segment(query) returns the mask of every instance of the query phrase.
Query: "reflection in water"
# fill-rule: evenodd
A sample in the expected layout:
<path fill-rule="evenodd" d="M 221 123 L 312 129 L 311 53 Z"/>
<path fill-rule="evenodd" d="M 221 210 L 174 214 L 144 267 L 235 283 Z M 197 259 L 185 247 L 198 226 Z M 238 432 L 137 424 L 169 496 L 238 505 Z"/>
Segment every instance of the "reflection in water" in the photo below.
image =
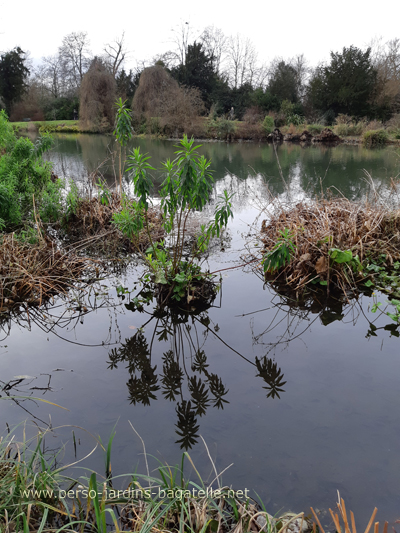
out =
<path fill-rule="evenodd" d="M 20 373 L 39 377 L 24 389 L 24 382 L 17 385 L 20 394 L 26 397 L 33 385 L 46 387 L 47 378 L 38 372 L 52 373 L 51 388 L 44 397 L 70 410 L 66 411 L 26 401 L 21 404 L 46 421 L 49 412 L 58 424 L 76 424 L 107 437 L 118 418 L 119 446 L 113 467 L 125 472 L 136 456 L 128 420 L 132 419 L 147 444 L 175 462 L 180 456 L 179 446 L 195 448 L 191 454 L 202 467 L 195 441 L 200 433 L 214 446 L 219 464 L 235 461 L 235 470 L 227 481 L 240 488 L 251 487 L 272 506 L 305 509 L 310 503 L 322 508 L 329 506 L 336 488 L 351 496 L 353 510 L 361 515 L 373 505 L 394 518 L 398 508 L 397 494 L 400 451 L 398 435 L 398 377 L 400 370 L 398 346 L 399 327 L 383 315 L 369 313 L 369 294 L 348 302 L 303 301 L 296 307 L 289 294 L 278 293 L 251 274 L 226 269 L 223 286 L 224 306 L 204 313 L 204 324 L 197 315 L 186 320 L 166 316 L 164 333 L 162 317 L 154 315 L 141 331 L 128 329 L 142 324 L 143 316 L 136 310 L 128 313 L 115 294 L 110 306 L 93 312 L 48 309 L 42 317 L 39 313 L 9 317 L 4 328 L 12 327 L 11 335 L 0 349 L 0 389 Z M 254 208 L 255 194 L 261 206 L 268 189 L 280 194 L 284 191 L 271 146 L 204 144 L 200 151 L 213 159 L 217 190 L 228 185 L 235 194 L 235 217 L 229 228 L 232 247 L 222 253 L 219 248 L 210 253 L 210 270 L 232 267 L 243 252 L 243 239 L 250 240 L 249 229 L 259 212 Z M 399 169 L 394 150 L 365 151 L 359 147 L 307 148 L 282 146 L 277 149 L 285 178 L 296 195 L 319 192 L 330 182 L 354 199 L 369 190 L 362 169 L 366 168 L 386 188 Z M 77 136 L 72 152 L 60 156 L 75 162 L 70 176 L 86 175 L 82 152 L 91 150 L 99 138 L 93 136 L 82 149 Z M 173 156 L 173 143 L 140 141 L 143 152 L 151 152 L 153 163 Z M 26 418 L 26 413 L 12 401 L 0 399 L 0 422 L 18 423 Z M 131 288 L 140 276 L 136 269 L 122 285 Z M 116 369 L 110 370 L 112 346 L 116 348 Z M 118 361 L 118 348 L 126 349 L 125 360 Z M 97 165 L 105 155 L 103 149 L 92 160 Z M 52 372 L 66 365 L 75 371 Z M 112 288 L 122 284 L 108 281 Z"/>
<path fill-rule="evenodd" d="M 229 392 L 221 378 L 210 370 L 204 347 L 208 334 L 209 318 L 206 311 L 194 315 L 168 310 L 161 311 L 156 308 L 147 324 L 152 320 L 156 320 L 149 344 L 142 327 L 129 339 L 125 340 L 118 349 L 112 349 L 109 354 L 109 369 L 118 368 L 117 363 L 126 362 L 130 377 L 127 383 L 130 404 L 150 405 L 151 401 L 157 400 L 156 392 L 161 389 L 162 397 L 176 404 L 178 442 L 185 450 L 197 443 L 199 427 L 197 417 L 203 417 L 210 406 L 222 409 L 228 401 L 225 397 Z M 152 364 L 152 350 L 155 340 L 162 343 L 168 343 L 170 348 L 162 352 L 162 370 L 157 373 L 157 365 Z M 190 366 L 186 363 L 190 359 Z"/>
<path fill-rule="evenodd" d="M 287 382 L 282 380 L 284 376 L 280 368 L 277 367 L 277 363 L 270 359 L 266 355 L 261 359 L 256 358 L 256 364 L 258 372 L 257 377 L 261 377 L 265 382 L 267 386 L 262 388 L 268 390 L 267 398 L 271 397 L 273 398 L 277 397 L 280 398 L 279 393 L 285 392 L 282 388 Z"/>
<path fill-rule="evenodd" d="M 278 196 L 286 193 L 284 184 L 280 176 L 277 161 L 278 156 L 284 178 L 292 194 L 312 196 L 333 187 L 352 200 L 364 198 L 369 187 L 365 179 L 364 169 L 374 178 L 376 190 L 390 187 L 391 178 L 396 179 L 400 171 L 400 161 L 394 147 L 373 150 L 358 146 L 341 145 L 333 147 L 311 145 L 306 147 L 294 144 L 284 144 L 277 147 L 277 157 L 271 145 L 254 143 L 232 144 L 203 142 L 199 152 L 212 161 L 212 165 L 217 181 L 229 174 L 242 181 L 252 177 L 260 177 L 273 195 Z M 116 163 L 111 157 L 115 147 L 114 139 L 110 136 L 81 134 L 79 135 L 57 135 L 55 147 L 48 157 L 55 163 L 55 172 L 62 177 L 74 178 L 78 181 L 92 173 L 102 164 L 101 171 L 110 187 L 115 183 Z M 151 154 L 151 164 L 158 170 L 161 166 L 161 162 L 174 157 L 176 141 L 133 139 L 130 149 L 139 145 L 142 152 Z M 155 191 L 162 180 L 158 172 L 154 172 Z"/>
<path fill-rule="evenodd" d="M 11 401 L 31 417 L 46 426 L 50 424 L 34 414 L 29 408 L 29 402 L 33 402 L 37 405 L 39 401 L 43 401 L 43 396 L 48 392 L 53 392 L 51 385 L 52 374 L 40 375 L 38 384 L 34 383 L 37 377 L 24 375 L 16 376 L 7 382 L 5 382 L 0 379 L 0 400 L 9 400 Z M 40 394 L 40 398 L 35 397 Z"/>
<path fill-rule="evenodd" d="M 158 399 L 157 392 L 161 391 L 162 397 L 171 402 L 175 402 L 177 419 L 176 432 L 179 438 L 176 442 L 184 449 L 190 448 L 197 443 L 199 436 L 199 418 L 205 415 L 210 406 L 221 410 L 228 402 L 228 389 L 219 375 L 213 372 L 207 357 L 205 346 L 210 333 L 231 350 L 257 369 L 256 377 L 261 377 L 266 384 L 267 398 L 280 398 L 279 393 L 284 392 L 283 374 L 277 363 L 265 356 L 260 359 L 256 357 L 254 362 L 243 356 L 217 335 L 218 326 L 211 327 L 211 323 L 207 309 L 192 315 L 176 310 L 156 308 L 150 315 L 150 319 L 129 339 L 122 343 L 120 347 L 109 352 L 108 369 L 117 369 L 119 363 L 125 362 L 130 376 L 127 385 L 130 403 L 148 406 Z M 153 350 L 160 345 L 168 344 L 168 349 L 163 349 L 161 358 L 162 367 L 157 373 L 157 366 L 154 362 Z M 153 320 L 157 321 L 153 330 L 146 336 L 147 326 Z M 125 308 L 130 309 L 130 304 L 126 304 Z"/>

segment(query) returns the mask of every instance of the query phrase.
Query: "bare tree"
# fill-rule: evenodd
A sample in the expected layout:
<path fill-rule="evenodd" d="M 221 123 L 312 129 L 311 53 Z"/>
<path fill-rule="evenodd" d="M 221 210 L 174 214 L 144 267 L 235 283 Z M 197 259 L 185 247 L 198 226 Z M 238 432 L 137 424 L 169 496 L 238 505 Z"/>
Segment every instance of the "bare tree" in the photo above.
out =
<path fill-rule="evenodd" d="M 41 66 L 42 69 L 41 76 L 45 85 L 48 89 L 52 96 L 55 98 L 62 96 L 65 91 L 65 85 L 63 77 L 63 62 L 61 57 L 58 53 L 58 55 L 43 57 L 42 59 L 43 63 Z"/>
<path fill-rule="evenodd" d="M 237 35 L 229 37 L 227 48 L 227 63 L 229 82 L 232 87 L 237 88 L 247 83 L 253 85 L 257 75 L 257 54 L 253 44 L 249 38 L 245 38 L 239 34 L 235 34 Z"/>
<path fill-rule="evenodd" d="M 212 58 L 215 72 L 219 74 L 224 60 L 227 49 L 228 40 L 222 31 L 222 30 L 213 26 L 207 26 L 203 31 L 199 39 L 203 46 L 203 48 L 207 55 Z"/>
<path fill-rule="evenodd" d="M 186 61 L 186 57 L 189 43 L 195 41 L 196 37 L 191 27 L 189 22 L 181 21 L 180 25 L 172 29 L 173 37 L 171 41 L 172 49 L 163 54 L 156 56 L 153 63 L 161 63 L 168 68 L 174 68 L 181 64 L 184 65 Z"/>
<path fill-rule="evenodd" d="M 90 66 L 92 54 L 89 48 L 89 41 L 87 36 L 87 32 L 82 32 L 76 33 L 74 32 L 64 37 L 61 45 L 59 49 L 59 54 L 62 61 L 64 78 L 68 80 L 69 84 L 76 89 L 80 86 L 84 75 Z"/>
<path fill-rule="evenodd" d="M 288 62 L 294 69 L 296 73 L 296 77 L 297 93 L 300 100 L 303 101 L 306 92 L 307 84 L 311 74 L 311 68 L 305 58 L 304 54 L 298 54 L 289 60 Z"/>
<path fill-rule="evenodd" d="M 127 52 L 124 40 L 125 36 L 125 32 L 123 32 L 121 37 L 117 38 L 110 44 L 106 44 L 104 49 L 105 55 L 104 60 L 106 64 L 109 68 L 115 79 L 116 78 L 119 70 L 123 65 L 124 61 L 127 56 Z"/>
<path fill-rule="evenodd" d="M 381 37 L 371 41 L 371 56 L 373 64 L 377 71 L 376 100 L 378 104 L 383 106 L 388 105 L 393 112 L 400 112 L 400 38 L 395 38 L 384 43 Z"/>

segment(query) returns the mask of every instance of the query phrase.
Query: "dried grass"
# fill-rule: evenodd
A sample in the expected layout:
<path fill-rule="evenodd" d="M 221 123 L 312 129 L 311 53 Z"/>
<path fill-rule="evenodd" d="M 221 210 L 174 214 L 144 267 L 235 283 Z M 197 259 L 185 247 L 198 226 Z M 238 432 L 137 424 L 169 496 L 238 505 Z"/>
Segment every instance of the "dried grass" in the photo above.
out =
<path fill-rule="evenodd" d="M 348 516 L 344 500 L 340 496 L 338 491 L 338 499 L 337 506 L 339 513 L 334 513 L 330 508 L 329 510 L 337 533 L 342 533 L 342 530 L 340 522 L 340 518 L 342 518 L 343 524 L 343 533 L 357 533 L 353 511 L 350 511 L 350 521 Z M 378 509 L 375 507 L 364 533 L 369 533 L 373 524 L 374 523 L 374 533 L 379 533 L 379 522 L 373 523 Z M 314 533 L 316 532 L 316 524 L 318 524 L 319 530 L 320 533 L 325 533 L 325 532 L 316 513 L 312 507 L 311 508 L 312 513 L 316 521 L 313 528 Z M 388 522 L 386 521 L 383 527 L 383 533 L 387 533 L 388 529 Z"/>
<path fill-rule="evenodd" d="M 123 235 L 112 223 L 113 214 L 117 212 L 122 208 L 120 195 L 114 192 L 109 195 L 108 205 L 102 204 L 97 197 L 85 197 L 79 199 L 76 211 L 70 214 L 63 224 L 69 242 L 76 243 L 82 249 L 89 253 L 98 253 L 110 255 L 115 255 L 119 252 L 134 252 L 138 250 L 143 251 L 149 246 L 149 239 L 145 230 L 141 231 L 137 240 L 132 241 Z M 159 210 L 150 207 L 147 215 L 151 234 L 154 242 L 163 238 L 165 234 L 162 224 L 162 219 Z"/>
<path fill-rule="evenodd" d="M 56 294 L 67 293 L 74 284 L 80 281 L 84 272 L 89 266 L 98 268 L 98 263 L 78 256 L 72 251 L 67 252 L 57 249 L 55 243 L 49 240 L 44 240 L 37 246 L 22 244 L 16 240 L 14 234 L 2 235 L 0 250 L 0 313 L 23 302 L 27 305 L 38 306 L 47 301 Z"/>
<path fill-rule="evenodd" d="M 381 254 L 386 254 L 386 260 L 389 266 L 400 259 L 400 210 L 391 210 L 384 206 L 356 203 L 343 198 L 319 199 L 311 203 L 301 202 L 286 209 L 281 206 L 274 212 L 269 220 L 263 220 L 261 234 L 265 252 L 272 251 L 284 230 L 289 229 L 296 248 L 289 263 L 278 271 L 273 280 L 284 284 L 300 294 L 313 280 L 327 281 L 328 287 L 338 288 L 345 292 L 350 289 L 355 289 L 357 283 L 366 279 L 365 273 L 351 269 L 349 265 L 331 262 L 328 251 L 331 249 L 351 250 L 353 257 L 358 256 L 362 263 L 367 257 L 371 261 L 378 260 Z"/>

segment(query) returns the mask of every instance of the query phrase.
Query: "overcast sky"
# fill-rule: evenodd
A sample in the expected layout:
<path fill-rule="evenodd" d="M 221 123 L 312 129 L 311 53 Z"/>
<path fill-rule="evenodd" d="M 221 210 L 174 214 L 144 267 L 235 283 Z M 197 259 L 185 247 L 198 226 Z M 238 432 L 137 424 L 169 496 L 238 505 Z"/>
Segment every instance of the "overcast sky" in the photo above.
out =
<path fill-rule="evenodd" d="M 261 62 L 268 62 L 277 56 L 287 58 L 303 53 L 312 66 L 321 61 L 328 61 L 330 51 L 337 51 L 352 44 L 360 48 L 365 48 L 373 37 L 381 36 L 386 40 L 400 36 L 400 4 L 398 0 L 382 1 L 377 4 L 352 0 L 337 0 L 333 2 L 288 0 L 281 1 L 262 0 L 258 2 L 223 2 L 219 0 L 203 0 L 196 2 L 166 0 L 144 1 L 120 0 L 116 2 L 96 2 L 85 0 L 68 0 L 62 3 L 51 0 L 23 0 L 15 3 L 10 0 L 0 0 L 0 51 L 6 51 L 17 46 L 30 53 L 35 62 L 43 56 L 55 54 L 64 36 L 72 32 L 87 31 L 93 54 L 101 54 L 104 43 L 111 42 L 125 31 L 126 41 L 131 56 L 125 66 L 134 66 L 137 60 L 149 59 L 172 48 L 173 30 L 178 28 L 181 23 L 189 22 L 195 37 L 209 24 L 221 28 L 226 35 L 239 33 L 253 41 Z"/>

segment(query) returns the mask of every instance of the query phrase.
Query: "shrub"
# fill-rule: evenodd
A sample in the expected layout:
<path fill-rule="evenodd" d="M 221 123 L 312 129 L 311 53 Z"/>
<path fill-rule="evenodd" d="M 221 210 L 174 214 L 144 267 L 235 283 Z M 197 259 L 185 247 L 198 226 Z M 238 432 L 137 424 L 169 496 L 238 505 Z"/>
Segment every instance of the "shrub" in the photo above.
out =
<path fill-rule="evenodd" d="M 340 123 L 335 127 L 335 133 L 340 136 L 342 137 L 350 135 L 349 134 L 349 125 L 346 123 L 342 123 L 344 122 Z"/>
<path fill-rule="evenodd" d="M 251 106 L 253 107 L 247 108 L 245 112 L 242 120 L 247 123 L 252 125 L 260 123 L 262 119 L 263 114 L 261 109 L 260 108 L 256 106 Z"/>
<path fill-rule="evenodd" d="M 298 126 L 304 124 L 305 120 L 306 119 L 302 116 L 298 114 L 292 114 L 287 116 L 286 121 L 287 124 L 292 124 L 296 126 Z"/>
<path fill-rule="evenodd" d="M 313 135 L 318 135 L 324 128 L 325 130 L 325 126 L 321 124 L 308 124 L 307 126 L 307 130 Z"/>
<path fill-rule="evenodd" d="M 62 97 L 50 99 L 44 103 L 43 108 L 45 117 L 44 117 L 46 121 L 61 120 L 73 120 L 75 115 L 74 111 L 79 110 L 79 98 L 75 97 Z"/>
<path fill-rule="evenodd" d="M 395 133 L 395 134 L 400 131 L 400 113 L 396 113 L 398 114 L 394 114 L 391 119 L 387 122 L 387 126 L 389 133 Z"/>
<path fill-rule="evenodd" d="M 247 140 L 262 140 L 267 135 L 261 123 L 252 124 L 248 122 L 243 122 L 238 124 L 237 130 L 235 132 L 235 138 Z"/>
<path fill-rule="evenodd" d="M 360 121 L 358 122 L 352 121 L 348 115 L 339 115 L 336 120 L 337 124 L 334 129 L 336 134 L 343 137 L 348 136 L 361 136 L 367 127 L 366 121 Z M 371 129 L 377 129 L 375 128 L 368 128 Z"/>
<path fill-rule="evenodd" d="M 194 263 L 197 254 L 192 253 L 188 260 L 184 256 L 188 219 L 190 212 L 203 210 L 210 198 L 214 182 L 210 168 L 210 162 L 196 152 L 193 138 L 189 141 L 185 135 L 178 148 L 177 158 L 173 161 L 168 160 L 162 164 L 165 178 L 160 189 L 161 200 L 160 205 L 164 228 L 169 237 L 170 247 L 166 247 L 164 243 L 153 243 L 147 219 L 143 214 L 148 212 L 152 183 L 148 172 L 155 169 L 146 161 L 150 158 L 141 153 L 139 148 L 134 149 L 128 160 L 131 165 L 128 169 L 132 171 L 132 176 L 137 202 L 124 205 L 122 210 L 114 215 L 113 220 L 116 225 L 128 238 L 133 240 L 144 227 L 148 233 L 150 245 L 145 258 L 151 275 L 149 277 L 158 290 L 161 306 L 171 300 L 182 300 L 188 303 L 201 296 L 203 282 L 207 283 L 207 274 L 201 272 L 200 267 Z M 219 237 L 227 224 L 229 217 L 233 217 L 231 209 L 231 198 L 225 190 L 216 206 L 214 220 L 207 225 L 201 225 L 201 231 L 196 244 L 197 251 L 204 252 L 213 236 Z"/>
<path fill-rule="evenodd" d="M 336 118 L 335 123 L 336 121 L 336 125 L 349 125 L 353 122 L 352 117 L 346 114 L 339 113 L 339 114 Z"/>
<path fill-rule="evenodd" d="M 114 78 L 100 59 L 95 58 L 92 63 L 88 71 L 83 78 L 80 91 L 80 109 L 79 113 L 81 124 L 81 129 L 88 131 L 99 132 L 103 132 L 110 131 L 114 124 L 114 103 L 116 99 L 116 83 Z"/>
<path fill-rule="evenodd" d="M 142 130 L 140 125 L 146 120 L 148 132 L 155 133 L 164 133 L 177 136 L 190 130 L 197 121 L 199 116 L 204 110 L 204 104 L 199 90 L 195 88 L 181 87 L 178 84 L 162 66 L 157 65 L 144 69 L 140 77 L 138 88 L 135 93 L 132 103 L 132 107 L 134 114 L 135 123 L 139 125 L 140 132 Z"/>
<path fill-rule="evenodd" d="M 267 115 L 264 119 L 263 123 L 263 127 L 266 134 L 272 133 L 272 132 L 274 129 L 275 125 L 273 117 L 269 115 Z"/>
<path fill-rule="evenodd" d="M 389 140 L 387 131 L 383 129 L 377 130 L 370 130 L 366 131 L 363 135 L 363 144 L 368 147 L 386 144 Z"/>
<path fill-rule="evenodd" d="M 46 211 L 46 218 L 50 217 L 54 209 L 49 207 L 50 203 L 54 203 L 55 193 L 54 185 L 51 181 L 51 163 L 43 161 L 42 154 L 50 148 L 53 139 L 48 135 L 43 135 L 34 145 L 29 139 L 22 137 L 17 139 L 10 125 L 4 112 L 0 112 L 0 153 L 3 152 L 0 161 L 0 230 L 11 225 L 21 224 L 23 218 L 31 214 L 34 208 L 40 209 L 42 202 L 47 205 Z"/>

